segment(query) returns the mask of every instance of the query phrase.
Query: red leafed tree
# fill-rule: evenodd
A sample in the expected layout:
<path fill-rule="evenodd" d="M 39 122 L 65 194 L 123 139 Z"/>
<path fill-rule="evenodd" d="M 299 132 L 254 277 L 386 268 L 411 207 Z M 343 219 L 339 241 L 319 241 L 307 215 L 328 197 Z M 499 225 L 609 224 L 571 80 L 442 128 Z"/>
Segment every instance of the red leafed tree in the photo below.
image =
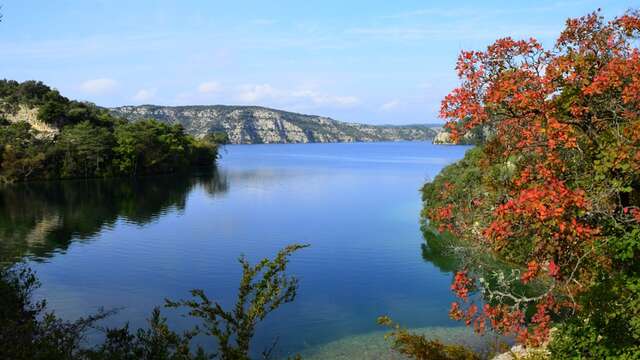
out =
<path fill-rule="evenodd" d="M 482 331 L 488 327 L 503 333 L 515 335 L 521 342 L 536 345 L 547 340 L 552 319 L 567 311 L 580 311 L 574 299 L 590 285 L 594 266 L 607 267 L 610 261 L 595 250 L 605 245 L 612 227 L 637 224 L 640 219 L 637 203 L 640 166 L 640 52 L 637 47 L 640 24 L 639 13 L 631 12 L 607 22 L 596 12 L 580 18 L 568 20 L 554 47 L 546 50 L 536 39 L 520 40 L 500 39 L 483 51 L 463 51 L 459 57 L 456 68 L 461 83 L 442 101 L 441 116 L 448 120 L 447 127 L 455 140 L 479 128 L 489 135 L 482 147 L 480 165 L 486 169 L 481 190 L 468 195 L 467 202 L 451 196 L 456 190 L 452 184 L 446 183 L 439 187 L 440 194 L 427 210 L 425 215 L 442 231 L 447 230 L 492 251 L 501 257 L 524 268 L 519 274 L 501 282 L 527 284 L 537 280 L 540 289 L 534 295 L 491 286 L 467 269 L 456 274 L 452 288 L 460 300 L 452 305 L 451 315 Z M 488 300 L 480 310 L 468 293 L 478 285 Z"/>

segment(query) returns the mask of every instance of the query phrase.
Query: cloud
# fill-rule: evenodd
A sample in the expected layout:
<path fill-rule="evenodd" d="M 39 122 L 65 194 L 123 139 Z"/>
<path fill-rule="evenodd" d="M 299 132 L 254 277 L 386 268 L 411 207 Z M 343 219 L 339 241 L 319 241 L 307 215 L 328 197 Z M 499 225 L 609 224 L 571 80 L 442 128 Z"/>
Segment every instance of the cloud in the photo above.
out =
<path fill-rule="evenodd" d="M 157 89 L 153 88 L 149 89 L 141 89 L 133 96 L 133 100 L 140 102 L 146 102 L 154 98 L 157 91 Z"/>
<path fill-rule="evenodd" d="M 395 99 L 393 99 L 381 105 L 380 110 L 385 111 L 391 111 L 397 108 L 401 104 L 399 100 Z"/>
<path fill-rule="evenodd" d="M 213 81 L 208 81 L 210 82 L 205 82 L 200 84 L 197 89 L 199 93 L 208 94 L 215 93 L 219 92 L 222 88 L 222 87 L 219 82 Z"/>
<path fill-rule="evenodd" d="M 118 84 L 115 80 L 108 78 L 99 78 L 97 79 L 87 80 L 80 85 L 80 88 L 85 92 L 95 95 L 99 95 L 108 93 L 112 91 L 116 88 Z"/>
<path fill-rule="evenodd" d="M 238 99 L 244 102 L 253 103 L 265 100 L 269 100 L 284 104 L 296 106 L 323 106 L 346 107 L 355 105 L 360 102 L 359 98 L 352 96 L 339 96 L 322 93 L 317 91 L 308 89 L 284 90 L 276 88 L 269 84 L 255 84 L 253 85 L 243 85 L 239 88 Z"/>
<path fill-rule="evenodd" d="M 315 105 L 328 105 L 344 107 L 349 106 L 355 105 L 359 103 L 359 99 L 354 96 L 335 96 L 324 94 L 319 93 L 315 91 L 309 90 L 299 90 L 291 93 L 291 97 L 306 99 Z"/>
<path fill-rule="evenodd" d="M 238 95 L 239 99 L 246 102 L 253 102 L 263 100 L 268 98 L 273 99 L 282 98 L 284 95 L 268 84 L 258 84 L 254 85 L 244 85 L 240 86 L 240 91 Z"/>

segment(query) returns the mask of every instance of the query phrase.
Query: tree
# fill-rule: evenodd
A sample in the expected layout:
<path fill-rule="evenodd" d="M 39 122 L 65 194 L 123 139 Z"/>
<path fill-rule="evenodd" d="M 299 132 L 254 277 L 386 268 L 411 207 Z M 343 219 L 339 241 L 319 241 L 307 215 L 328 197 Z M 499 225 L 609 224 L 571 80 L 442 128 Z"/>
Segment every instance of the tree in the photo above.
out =
<path fill-rule="evenodd" d="M 36 133 L 28 123 L 21 122 L 16 124 L 0 125 L 0 182 L 12 182 L 19 179 L 30 179 L 37 176 L 45 171 L 49 142 L 44 139 L 38 138 Z"/>
<path fill-rule="evenodd" d="M 213 166 L 217 157 L 217 144 L 205 139 L 198 140 L 185 133 L 181 125 L 167 125 L 154 120 L 148 120 L 132 123 L 113 116 L 106 110 L 89 103 L 69 100 L 53 89 L 38 81 L 19 82 L 10 80 L 0 80 L 0 138 L 4 139 L 0 153 L 7 160 L 0 171 L 2 181 L 21 181 L 40 178 L 112 176 L 134 176 L 144 174 L 176 172 L 197 166 Z M 19 134 L 15 133 L 22 126 L 28 126 L 29 118 L 18 122 L 25 125 L 10 124 L 6 118 L 24 108 L 37 111 L 39 120 L 48 124 L 54 129 L 46 135 L 31 129 L 24 130 Z"/>
<path fill-rule="evenodd" d="M 65 127 L 59 136 L 56 145 L 63 155 L 62 172 L 62 177 L 91 177 L 104 175 L 108 169 L 107 168 L 112 157 L 112 149 L 114 142 L 113 134 L 106 129 L 96 127 L 85 121 L 77 125 Z"/>
<path fill-rule="evenodd" d="M 120 171 L 126 174 L 133 175 L 155 172 L 169 172 L 188 167 L 189 143 L 180 124 L 171 126 L 151 120 L 120 124 L 115 130 L 116 144 L 115 150 Z"/>
<path fill-rule="evenodd" d="M 581 18 L 568 20 L 553 49 L 547 50 L 534 39 L 524 40 L 500 39 L 483 51 L 462 51 L 456 67 L 462 83 L 442 101 L 441 116 L 449 120 L 447 126 L 455 139 L 480 127 L 490 134 L 472 165 L 480 170 L 478 179 L 471 186 L 442 177 L 426 187 L 426 216 L 439 228 L 456 234 L 481 251 L 488 248 L 496 255 L 513 263 L 517 267 L 513 272 L 496 274 L 490 279 L 470 266 L 456 274 L 452 288 L 460 300 L 452 305 L 450 315 L 482 331 L 488 326 L 501 333 L 516 335 L 523 344 L 537 345 L 548 339 L 551 322 L 555 319 L 581 319 L 573 323 L 588 327 L 590 315 L 614 316 L 605 301 L 598 291 L 605 284 L 616 285 L 615 301 L 621 304 L 614 319 L 631 330 L 620 334 L 613 326 L 591 327 L 601 340 L 600 345 L 618 355 L 636 351 L 640 335 L 639 314 L 632 301 L 638 279 L 639 239 L 627 235 L 637 231 L 640 219 L 640 52 L 637 47 L 640 24 L 639 12 L 631 12 L 607 22 L 596 12 Z M 481 307 L 471 295 L 477 289 L 486 301 Z M 535 284 L 537 291 L 533 294 L 522 291 L 522 286 Z"/>
<path fill-rule="evenodd" d="M 214 144 L 220 144 L 224 145 L 229 143 L 229 138 L 228 134 L 224 131 L 215 131 L 209 133 L 205 135 L 204 140 Z"/>

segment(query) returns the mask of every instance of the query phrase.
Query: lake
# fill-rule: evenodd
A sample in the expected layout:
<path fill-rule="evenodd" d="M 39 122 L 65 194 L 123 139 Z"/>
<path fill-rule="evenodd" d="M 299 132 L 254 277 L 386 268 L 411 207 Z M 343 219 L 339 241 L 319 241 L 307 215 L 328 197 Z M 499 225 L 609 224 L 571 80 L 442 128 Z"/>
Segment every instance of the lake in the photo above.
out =
<path fill-rule="evenodd" d="M 453 298 L 449 288 L 453 274 L 430 256 L 423 256 L 424 241 L 419 222 L 421 203 L 419 188 L 448 164 L 460 159 L 469 146 L 439 146 L 424 142 L 391 143 L 232 145 L 223 148 L 218 171 L 132 179 L 88 180 L 21 184 L 0 190 L 0 261 L 25 260 L 37 273 L 43 285 L 35 295 L 47 298 L 50 307 L 63 317 L 70 319 L 91 313 L 99 307 L 122 309 L 105 324 L 120 325 L 127 321 L 134 327 L 143 326 L 153 307 L 169 299 L 187 298 L 189 289 L 200 288 L 225 305 L 233 304 L 241 272 L 237 259 L 243 253 L 253 262 L 273 255 L 288 243 L 304 243 L 312 245 L 293 255 L 288 272 L 301 280 L 297 299 L 274 312 L 259 326 L 253 345 L 259 351 L 278 337 L 280 354 L 308 351 L 342 339 L 378 333 L 377 316 L 388 315 L 408 328 L 452 327 L 461 325 L 449 319 L 447 313 Z M 176 328 L 187 328 L 192 320 L 178 316 L 174 310 L 162 310 Z"/>

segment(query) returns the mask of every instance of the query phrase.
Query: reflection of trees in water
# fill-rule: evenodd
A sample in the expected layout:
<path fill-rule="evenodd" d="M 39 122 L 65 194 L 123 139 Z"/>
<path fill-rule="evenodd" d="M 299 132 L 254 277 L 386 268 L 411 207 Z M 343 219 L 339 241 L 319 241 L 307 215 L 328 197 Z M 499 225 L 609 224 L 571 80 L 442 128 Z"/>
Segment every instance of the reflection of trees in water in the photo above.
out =
<path fill-rule="evenodd" d="M 428 228 L 423 228 L 423 235 L 425 242 L 421 244 L 422 254 L 423 259 L 428 262 L 431 263 L 443 272 L 452 273 L 460 269 L 462 262 L 458 254 L 453 251 L 453 245 L 454 239 L 445 234 L 438 234 Z"/>
<path fill-rule="evenodd" d="M 170 211 L 184 210 L 187 196 L 196 186 L 201 187 L 209 194 L 213 195 L 227 191 L 228 185 L 226 177 L 213 170 L 187 176 L 170 175 L 139 178 L 98 179 L 28 183 L 0 188 L 0 262 L 14 261 L 28 254 L 37 258 L 48 257 L 52 252 L 67 249 L 72 241 L 86 239 L 96 234 L 104 228 L 111 226 L 119 219 L 136 224 L 142 225 L 152 222 Z"/>
<path fill-rule="evenodd" d="M 468 244 L 449 233 L 440 234 L 425 225 L 422 230 L 425 242 L 421 244 L 422 256 L 424 260 L 432 264 L 442 271 L 451 274 L 464 269 L 472 273 L 477 277 L 485 279 L 484 287 L 489 290 L 508 291 L 530 297 L 538 295 L 541 291 L 541 282 L 533 282 L 523 286 L 519 281 L 512 284 L 507 288 L 501 283 L 500 274 L 514 274 L 518 280 L 521 269 L 498 258 L 478 247 Z M 487 293 L 475 293 L 476 301 L 496 304 L 496 299 L 492 299 Z M 528 311 L 535 310 L 532 306 Z"/>

